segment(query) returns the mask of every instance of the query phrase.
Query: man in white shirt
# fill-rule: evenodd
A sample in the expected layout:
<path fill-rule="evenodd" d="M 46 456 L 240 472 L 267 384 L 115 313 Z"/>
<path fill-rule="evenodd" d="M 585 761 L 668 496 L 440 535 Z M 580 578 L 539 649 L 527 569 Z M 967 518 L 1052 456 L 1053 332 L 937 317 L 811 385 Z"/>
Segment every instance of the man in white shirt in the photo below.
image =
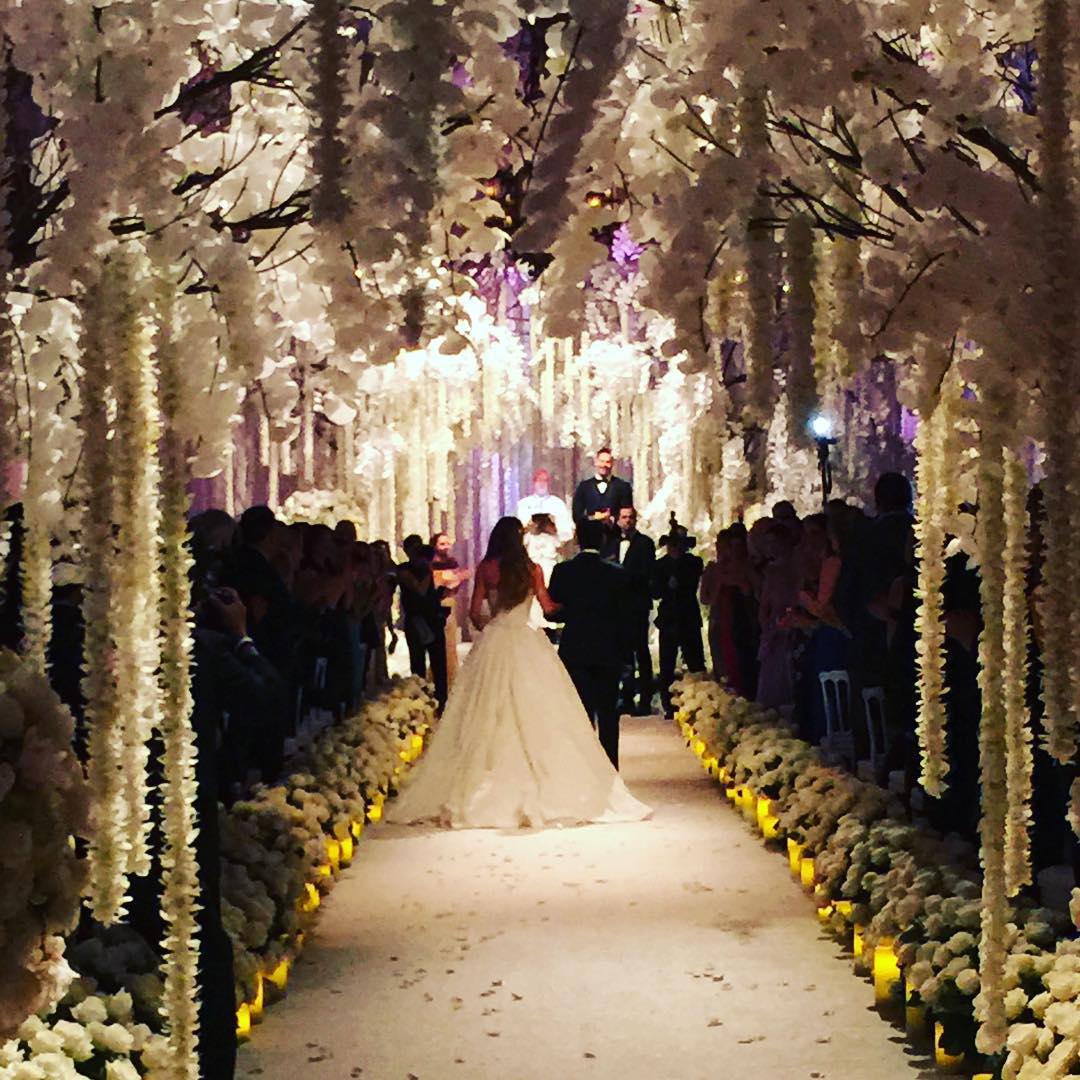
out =
<path fill-rule="evenodd" d="M 524 541 L 526 550 L 533 562 L 541 568 L 545 583 L 549 581 L 552 570 L 558 561 L 561 547 L 574 536 L 574 528 L 566 502 L 550 492 L 550 475 L 546 469 L 540 468 L 533 475 L 533 493 L 524 497 L 518 503 L 516 515 L 525 527 Z M 546 620 L 538 602 L 534 602 L 529 622 L 533 627 L 554 633 L 554 629 Z M 537 519 L 533 515 L 547 515 Z"/>
<path fill-rule="evenodd" d="M 556 547 L 569 541 L 574 536 L 574 526 L 565 501 L 550 493 L 550 475 L 546 469 L 540 467 L 533 476 L 533 490 L 531 494 L 524 497 L 518 503 L 516 514 L 531 536 L 552 535 L 556 541 Z M 544 532 L 534 523 L 533 516 L 546 513 L 552 520 L 554 532 Z"/>

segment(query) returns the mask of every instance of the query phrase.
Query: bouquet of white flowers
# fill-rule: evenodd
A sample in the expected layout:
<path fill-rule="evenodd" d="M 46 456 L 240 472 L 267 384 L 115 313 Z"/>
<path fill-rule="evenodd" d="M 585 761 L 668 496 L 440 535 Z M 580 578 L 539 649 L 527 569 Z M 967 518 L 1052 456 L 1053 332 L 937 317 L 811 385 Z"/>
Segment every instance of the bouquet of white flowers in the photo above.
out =
<path fill-rule="evenodd" d="M 88 835 L 89 796 L 83 773 L 72 750 L 73 721 L 70 713 L 34 666 L 9 651 L 0 651 L 0 874 L 5 882 L 0 894 L 0 1036 L 14 1032 L 26 1017 L 60 999 L 71 976 L 64 959 L 63 936 L 77 919 L 85 866 L 76 854 L 71 837 Z"/>

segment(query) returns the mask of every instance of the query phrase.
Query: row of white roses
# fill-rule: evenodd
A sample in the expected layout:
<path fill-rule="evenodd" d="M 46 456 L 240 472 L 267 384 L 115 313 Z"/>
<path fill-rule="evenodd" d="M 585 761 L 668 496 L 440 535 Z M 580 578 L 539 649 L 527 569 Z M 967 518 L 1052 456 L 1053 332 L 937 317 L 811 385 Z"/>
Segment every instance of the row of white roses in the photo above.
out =
<path fill-rule="evenodd" d="M 296 954 L 309 915 L 301 909 L 310 885 L 329 889 L 334 878 L 318 872 L 327 862 L 326 840 L 347 841 L 353 826 L 371 816 L 372 806 L 381 806 L 410 755 L 411 740 L 433 722 L 435 702 L 419 679 L 397 680 L 386 695 L 362 707 L 354 716 L 324 733 L 292 762 L 292 770 L 278 786 L 262 786 L 222 815 L 222 906 L 225 925 L 233 940 L 238 1002 L 253 998 L 258 976 Z"/>
<path fill-rule="evenodd" d="M 868 957 L 879 942 L 895 941 L 911 994 L 933 1010 L 947 1034 L 975 1035 L 977 1014 L 986 1008 L 980 975 L 981 877 L 973 848 L 955 837 L 944 838 L 904 820 L 896 797 L 837 768 L 823 764 L 817 750 L 795 737 L 776 714 L 736 697 L 708 679 L 687 678 L 675 687 L 677 704 L 710 758 L 715 757 L 731 784 L 744 785 L 774 801 L 780 832 L 804 845 L 804 854 L 813 857 L 818 899 L 822 906 L 845 900 L 851 906 L 846 916 L 833 915 L 834 927 L 848 934 L 850 922 L 859 925 Z M 1001 938 L 1003 957 L 999 976 L 1008 1039 L 998 1061 L 1007 1080 L 1026 1080 L 1065 1073 L 1045 1071 L 1052 1055 L 1054 1068 L 1075 1061 L 1080 1025 L 1080 953 L 1074 940 L 1059 940 L 1070 924 L 1065 915 L 1015 900 L 1006 907 Z"/>

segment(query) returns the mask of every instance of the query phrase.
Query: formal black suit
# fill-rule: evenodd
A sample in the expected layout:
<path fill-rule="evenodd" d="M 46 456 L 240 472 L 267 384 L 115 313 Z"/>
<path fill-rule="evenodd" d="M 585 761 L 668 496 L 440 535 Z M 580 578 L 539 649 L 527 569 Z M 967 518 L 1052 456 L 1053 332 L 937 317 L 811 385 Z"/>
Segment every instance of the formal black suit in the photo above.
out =
<path fill-rule="evenodd" d="M 705 671 L 701 610 L 698 598 L 698 589 L 704 566 L 701 558 L 685 552 L 677 557 L 666 555 L 656 561 L 653 574 L 653 595 L 659 602 L 657 623 L 660 633 L 660 693 L 665 713 L 670 715 L 672 711 L 670 689 L 675 677 L 676 662 L 680 651 L 686 668 L 690 672 Z"/>
<path fill-rule="evenodd" d="M 614 766 L 618 767 L 619 722 L 618 705 L 619 680 L 625 655 L 629 602 L 626 575 L 621 568 L 605 560 L 599 552 L 583 551 L 573 558 L 554 567 L 548 587 L 551 598 L 562 608 L 553 618 L 564 623 L 559 646 L 559 654 L 578 692 L 585 710 L 598 733 L 601 744 Z"/>
<path fill-rule="evenodd" d="M 572 516 L 575 524 L 588 519 L 594 514 L 603 510 L 610 510 L 612 521 L 617 518 L 620 508 L 633 506 L 632 487 L 628 482 L 612 475 L 605 483 L 594 476 L 581 481 L 578 485 L 572 501 Z M 604 490 L 599 489 L 603 482 Z"/>
<path fill-rule="evenodd" d="M 623 671 L 621 699 L 624 708 L 633 709 L 635 694 L 635 676 L 639 712 L 644 713 L 650 708 L 654 690 L 654 680 L 652 658 L 649 646 L 649 621 L 653 605 L 652 585 L 656 555 L 654 541 L 636 530 L 629 536 L 629 546 L 623 549 L 623 541 L 628 539 L 617 533 L 610 541 L 605 553 L 610 560 L 621 565 L 626 574 L 629 596 L 630 628 L 628 652 Z"/>

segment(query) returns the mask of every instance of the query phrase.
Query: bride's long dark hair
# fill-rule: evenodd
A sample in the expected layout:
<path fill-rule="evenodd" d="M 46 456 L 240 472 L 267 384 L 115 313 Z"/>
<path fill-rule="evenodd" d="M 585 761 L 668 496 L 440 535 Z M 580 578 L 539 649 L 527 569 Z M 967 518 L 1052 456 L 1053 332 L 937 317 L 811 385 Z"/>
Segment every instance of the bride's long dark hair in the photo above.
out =
<path fill-rule="evenodd" d="M 499 582 L 498 586 L 499 606 L 505 610 L 516 606 L 526 599 L 533 587 L 533 564 L 525 549 L 521 522 L 515 517 L 506 516 L 500 519 L 495 525 L 490 535 L 485 560 L 495 561 L 499 568 Z"/>

